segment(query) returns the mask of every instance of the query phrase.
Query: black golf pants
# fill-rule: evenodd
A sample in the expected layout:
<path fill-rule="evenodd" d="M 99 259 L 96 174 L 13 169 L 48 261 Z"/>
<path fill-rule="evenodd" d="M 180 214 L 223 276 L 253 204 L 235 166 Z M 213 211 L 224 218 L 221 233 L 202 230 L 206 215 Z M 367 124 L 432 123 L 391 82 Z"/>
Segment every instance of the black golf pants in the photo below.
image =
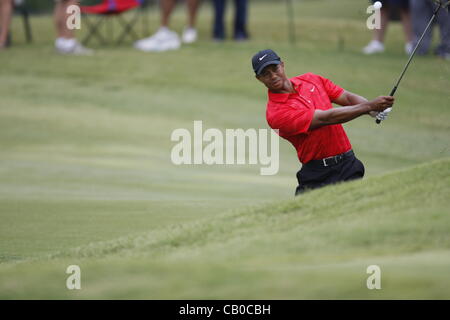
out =
<path fill-rule="evenodd" d="M 319 188 L 330 184 L 362 178 L 364 176 L 365 170 L 363 163 L 355 157 L 352 151 L 350 154 L 345 154 L 344 158 L 339 163 L 331 165 L 325 166 L 319 161 L 313 161 L 303 165 L 300 171 L 297 172 L 298 187 L 296 189 L 295 195 L 298 195 L 308 190 Z"/>

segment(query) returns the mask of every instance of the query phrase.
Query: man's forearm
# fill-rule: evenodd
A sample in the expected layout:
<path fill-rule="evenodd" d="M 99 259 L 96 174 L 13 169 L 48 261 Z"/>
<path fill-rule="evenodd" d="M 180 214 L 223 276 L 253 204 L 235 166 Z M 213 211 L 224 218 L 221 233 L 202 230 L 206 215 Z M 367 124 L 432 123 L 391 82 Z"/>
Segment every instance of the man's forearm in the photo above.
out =
<path fill-rule="evenodd" d="M 310 127 L 311 130 L 318 128 L 322 126 L 336 124 L 344 123 L 352 120 L 362 115 L 367 114 L 371 111 L 370 107 L 366 102 L 351 106 L 346 106 L 338 108 L 334 108 L 327 110 L 316 110 L 314 114 L 313 120 Z"/>
<path fill-rule="evenodd" d="M 393 105 L 394 101 L 394 97 L 388 96 L 380 96 L 373 100 L 357 104 L 353 106 L 347 106 L 325 110 L 316 109 L 314 112 L 313 118 L 310 125 L 309 130 L 313 130 L 323 126 L 344 123 L 352 120 L 362 115 L 367 114 L 371 112 L 380 112 L 385 110 Z"/>
<path fill-rule="evenodd" d="M 363 97 L 348 91 L 344 91 L 338 98 L 333 100 L 332 102 L 341 106 L 354 106 L 368 101 L 367 99 Z"/>
<path fill-rule="evenodd" d="M 346 106 L 355 106 L 364 103 L 368 102 L 369 101 L 365 98 L 361 96 L 357 95 L 353 93 L 348 92 L 347 98 L 347 102 Z M 375 117 L 378 113 L 379 112 L 371 111 L 368 113 L 373 117 Z"/>
<path fill-rule="evenodd" d="M 353 95 L 350 102 L 351 102 L 350 105 L 352 106 L 365 103 L 369 101 L 365 98 L 361 96 L 357 95 Z"/>
<path fill-rule="evenodd" d="M 363 97 L 350 92 L 347 92 L 347 104 L 344 106 L 355 106 L 364 103 L 368 101 L 367 99 Z"/>

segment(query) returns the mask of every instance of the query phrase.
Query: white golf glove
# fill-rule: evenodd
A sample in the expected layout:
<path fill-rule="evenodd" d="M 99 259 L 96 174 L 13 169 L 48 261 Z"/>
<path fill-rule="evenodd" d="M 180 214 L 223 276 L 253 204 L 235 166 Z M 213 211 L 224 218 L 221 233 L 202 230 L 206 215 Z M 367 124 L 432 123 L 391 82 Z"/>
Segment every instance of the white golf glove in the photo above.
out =
<path fill-rule="evenodd" d="M 387 119 L 389 113 L 391 112 L 392 108 L 388 108 L 383 111 L 384 112 L 379 112 L 373 111 L 369 112 L 370 116 L 377 119 L 381 121 L 385 121 L 383 120 Z"/>

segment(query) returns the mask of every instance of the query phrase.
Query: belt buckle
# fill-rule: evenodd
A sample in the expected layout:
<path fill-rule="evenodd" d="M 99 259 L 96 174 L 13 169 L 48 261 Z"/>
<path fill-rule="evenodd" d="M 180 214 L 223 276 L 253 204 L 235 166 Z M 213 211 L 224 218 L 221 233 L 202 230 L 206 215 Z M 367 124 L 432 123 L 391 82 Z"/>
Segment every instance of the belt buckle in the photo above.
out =
<path fill-rule="evenodd" d="M 331 166 L 329 164 L 328 166 L 327 160 L 333 160 L 333 161 L 335 165 L 339 163 L 339 161 L 343 160 L 344 159 L 344 155 L 342 154 L 334 156 L 332 156 L 327 158 L 323 158 L 322 160 L 324 168 L 325 167 Z"/>

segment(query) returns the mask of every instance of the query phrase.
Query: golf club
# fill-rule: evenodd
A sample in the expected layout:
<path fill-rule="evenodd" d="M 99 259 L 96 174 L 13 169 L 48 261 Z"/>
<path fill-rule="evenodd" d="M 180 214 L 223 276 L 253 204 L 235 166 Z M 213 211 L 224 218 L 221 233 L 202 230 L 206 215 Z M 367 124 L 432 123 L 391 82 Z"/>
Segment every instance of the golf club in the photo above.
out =
<path fill-rule="evenodd" d="M 445 8 L 449 9 L 450 1 L 444 4 L 441 0 L 434 0 L 434 2 L 438 5 L 435 10 L 433 15 L 424 31 L 421 36 L 409 58 L 400 76 L 392 90 L 390 94 L 390 96 L 394 96 L 400 83 L 408 68 L 413 58 L 425 35 L 428 31 L 430 27 L 433 23 L 440 9 Z M 385 118 L 386 113 L 390 112 L 392 108 L 389 108 L 384 111 L 379 113 L 376 118 L 376 124 L 380 124 L 383 118 Z"/>

